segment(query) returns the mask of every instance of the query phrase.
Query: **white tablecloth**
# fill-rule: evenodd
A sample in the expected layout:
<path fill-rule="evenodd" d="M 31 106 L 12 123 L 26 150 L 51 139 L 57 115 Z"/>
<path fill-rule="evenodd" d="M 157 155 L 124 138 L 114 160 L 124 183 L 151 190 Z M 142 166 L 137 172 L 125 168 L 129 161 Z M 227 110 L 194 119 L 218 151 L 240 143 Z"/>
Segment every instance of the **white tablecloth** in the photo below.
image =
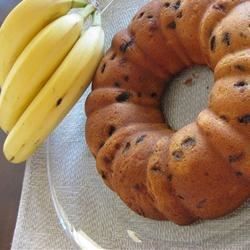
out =
<path fill-rule="evenodd" d="M 32 159 L 27 162 L 20 205 L 18 217 L 15 231 L 12 246 L 12 250 L 16 250 L 53 249 L 57 250 L 70 249 L 78 249 L 75 244 L 68 239 L 63 231 L 55 212 L 51 199 L 48 183 L 48 180 L 46 164 L 46 153 L 45 148 L 43 145 L 32 158 Z"/>

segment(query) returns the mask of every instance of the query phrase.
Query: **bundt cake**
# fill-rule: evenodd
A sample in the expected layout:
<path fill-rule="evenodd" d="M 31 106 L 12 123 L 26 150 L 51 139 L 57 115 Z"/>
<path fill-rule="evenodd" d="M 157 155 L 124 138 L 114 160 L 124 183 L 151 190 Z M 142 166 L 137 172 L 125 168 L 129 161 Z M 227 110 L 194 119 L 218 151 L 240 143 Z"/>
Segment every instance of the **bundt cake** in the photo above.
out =
<path fill-rule="evenodd" d="M 116 34 L 96 73 L 91 92 L 85 104 L 87 117 L 86 130 L 86 138 L 89 148 L 96 159 L 98 171 L 106 184 L 132 209 L 139 214 L 152 219 L 169 220 L 181 225 L 189 224 L 199 219 L 212 219 L 228 214 L 244 203 L 250 196 L 250 0 L 153 0 L 140 9 L 127 28 Z M 161 98 L 170 79 L 179 72 L 196 64 L 209 66 L 214 72 L 215 82 L 209 98 L 208 108 L 202 111 L 194 122 L 177 131 L 173 131 L 164 119 L 161 109 Z"/>

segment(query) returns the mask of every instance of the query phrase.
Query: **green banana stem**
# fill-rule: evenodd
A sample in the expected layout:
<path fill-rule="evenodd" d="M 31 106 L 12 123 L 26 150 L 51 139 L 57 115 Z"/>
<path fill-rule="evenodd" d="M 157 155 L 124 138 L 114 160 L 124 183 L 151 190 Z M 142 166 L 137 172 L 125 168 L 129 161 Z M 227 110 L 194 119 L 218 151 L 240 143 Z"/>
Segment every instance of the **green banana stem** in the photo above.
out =
<path fill-rule="evenodd" d="M 85 6 L 89 3 L 88 2 L 87 0 L 73 0 L 72 3 L 72 8 L 80 8 Z"/>
<path fill-rule="evenodd" d="M 96 9 L 92 4 L 88 4 L 88 5 L 79 11 L 79 13 L 84 20 L 96 10 Z"/>
<path fill-rule="evenodd" d="M 101 26 L 102 22 L 101 21 L 101 13 L 99 11 L 95 11 L 93 15 L 93 20 L 92 25 L 95 26 Z"/>

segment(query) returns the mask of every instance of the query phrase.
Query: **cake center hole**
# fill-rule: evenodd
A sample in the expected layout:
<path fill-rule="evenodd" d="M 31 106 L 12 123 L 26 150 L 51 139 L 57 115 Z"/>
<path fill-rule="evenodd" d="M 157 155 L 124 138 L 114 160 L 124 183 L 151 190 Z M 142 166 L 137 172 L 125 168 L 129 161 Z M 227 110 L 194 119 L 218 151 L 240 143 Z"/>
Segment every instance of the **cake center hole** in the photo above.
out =
<path fill-rule="evenodd" d="M 168 122 L 172 129 L 177 130 L 181 128 L 195 120 L 200 112 L 208 106 L 208 97 L 213 85 L 213 73 L 208 67 L 204 66 L 195 66 L 182 72 L 172 79 L 168 84 L 162 100 L 162 106 L 165 118 Z"/>

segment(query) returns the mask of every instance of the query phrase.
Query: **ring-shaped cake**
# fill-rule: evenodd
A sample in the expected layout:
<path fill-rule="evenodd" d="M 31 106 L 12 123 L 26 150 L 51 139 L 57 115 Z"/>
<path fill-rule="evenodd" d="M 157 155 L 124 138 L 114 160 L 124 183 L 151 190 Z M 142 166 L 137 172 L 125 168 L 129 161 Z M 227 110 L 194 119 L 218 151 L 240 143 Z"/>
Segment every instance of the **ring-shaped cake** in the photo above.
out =
<path fill-rule="evenodd" d="M 93 90 L 87 100 L 85 108 L 88 119 L 86 125 L 86 137 L 90 150 L 96 158 L 98 171 L 107 185 L 132 209 L 139 214 L 152 219 L 169 220 L 181 225 L 189 224 L 199 219 L 212 219 L 228 214 L 237 208 L 250 197 L 250 1 L 244 0 L 153 0 L 140 9 L 127 28 L 115 35 L 111 47 L 107 52 L 98 69 L 93 84 Z M 213 70 L 215 82 L 209 98 L 208 108 L 202 111 L 194 122 L 177 131 L 173 131 L 166 123 L 161 108 L 161 101 L 166 85 L 173 76 L 185 69 L 197 64 L 206 65 Z"/>

